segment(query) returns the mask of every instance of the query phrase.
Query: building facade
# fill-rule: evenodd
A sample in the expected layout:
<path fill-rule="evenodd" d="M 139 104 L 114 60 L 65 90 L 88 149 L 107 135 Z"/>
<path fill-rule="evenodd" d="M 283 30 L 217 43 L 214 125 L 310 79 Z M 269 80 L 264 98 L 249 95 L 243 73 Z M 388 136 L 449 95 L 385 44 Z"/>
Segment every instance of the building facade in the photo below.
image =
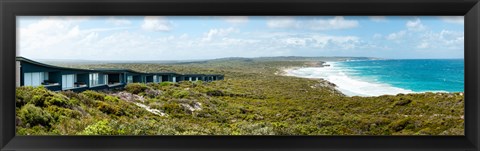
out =
<path fill-rule="evenodd" d="M 223 80 L 225 76 L 217 74 L 180 74 L 172 72 L 144 73 L 126 69 L 79 69 L 62 67 L 45 64 L 21 57 L 16 57 L 16 86 L 43 86 L 48 89 L 54 91 L 65 91 L 69 90 L 73 91 L 96 90 L 121 88 L 130 83 L 152 83 L 169 82 L 192 81 L 199 81 L 197 80 L 208 81 Z"/>

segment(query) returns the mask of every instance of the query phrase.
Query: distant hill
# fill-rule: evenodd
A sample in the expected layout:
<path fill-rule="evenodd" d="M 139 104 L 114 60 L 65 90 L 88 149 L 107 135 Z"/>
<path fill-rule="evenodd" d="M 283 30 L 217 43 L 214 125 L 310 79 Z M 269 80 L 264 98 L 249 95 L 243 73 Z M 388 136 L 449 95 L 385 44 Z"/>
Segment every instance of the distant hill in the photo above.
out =
<path fill-rule="evenodd" d="M 356 57 L 328 56 L 309 57 L 295 56 L 278 56 L 276 57 L 257 57 L 253 58 L 233 57 L 223 58 L 208 60 L 211 61 L 222 61 L 226 60 L 233 61 L 231 60 L 244 61 L 259 61 L 263 60 L 268 61 L 338 61 L 357 60 L 373 60 L 380 59 L 382 58 L 366 57 Z"/>
<path fill-rule="evenodd" d="M 53 59 L 44 60 L 46 59 L 42 59 L 38 60 L 35 60 L 44 63 L 51 64 L 55 64 L 70 65 L 68 64 L 77 65 L 82 65 L 101 64 L 180 64 L 189 63 L 200 62 L 204 62 L 206 61 L 184 60 L 162 60 L 142 61 L 129 61 L 115 60 L 109 61 L 89 60 L 67 60 L 61 59 L 57 60 Z"/>
<path fill-rule="evenodd" d="M 199 63 L 203 63 L 221 61 L 240 61 L 244 62 L 255 61 L 337 61 L 360 60 L 370 60 L 379 59 L 381 58 L 365 57 L 356 57 L 332 56 L 334 57 L 328 56 L 311 57 L 293 56 L 280 56 L 276 57 L 260 57 L 252 58 L 234 57 L 220 58 L 216 59 L 196 60 L 155 60 L 137 61 L 123 60 L 125 61 L 119 60 L 79 60 L 57 59 L 40 59 L 35 61 L 37 61 L 49 64 L 62 65 L 79 65 L 100 64 L 182 64 Z"/>
<path fill-rule="evenodd" d="M 310 57 L 292 56 L 282 56 L 278 57 L 260 57 L 255 59 L 267 60 L 271 60 L 288 61 L 339 61 L 356 60 L 367 60 L 378 59 L 380 58 L 366 57 L 353 57 L 335 56 L 326 56 Z"/>

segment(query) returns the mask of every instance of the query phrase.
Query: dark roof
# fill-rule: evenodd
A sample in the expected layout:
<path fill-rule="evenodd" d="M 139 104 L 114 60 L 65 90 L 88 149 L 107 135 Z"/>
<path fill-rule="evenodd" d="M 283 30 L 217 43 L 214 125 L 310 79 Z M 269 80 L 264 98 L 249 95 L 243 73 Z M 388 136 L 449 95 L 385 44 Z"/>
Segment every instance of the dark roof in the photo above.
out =
<path fill-rule="evenodd" d="M 79 69 L 75 68 L 61 67 L 42 63 L 28 59 L 23 57 L 17 56 L 16 59 L 16 61 L 24 61 L 33 64 L 46 67 L 58 69 L 69 70 L 75 70 L 93 72 L 116 72 L 114 73 L 123 72 L 127 72 L 141 74 L 152 74 L 150 75 L 159 74 L 173 74 L 180 75 L 199 76 L 215 76 L 220 74 L 181 74 L 173 72 L 153 72 L 149 73 L 145 72 L 140 72 L 129 69 L 111 68 L 107 68 L 87 69 Z"/>
<path fill-rule="evenodd" d="M 69 70 L 73 70 L 88 71 L 92 71 L 94 70 L 84 69 L 73 68 L 65 67 L 61 67 L 47 64 L 43 63 L 42 63 L 28 59 L 23 57 L 18 57 L 17 55 L 16 60 L 17 61 L 23 61 L 33 64 L 46 67 L 58 69 Z"/>
<path fill-rule="evenodd" d="M 136 71 L 129 69 L 124 69 L 108 68 L 93 68 L 95 69 L 91 69 L 95 71 L 106 72 L 112 72 L 116 73 L 121 72 L 128 72 L 141 74 L 145 74 L 146 73 Z"/>
<path fill-rule="evenodd" d="M 206 74 L 182 74 L 185 76 L 206 76 Z"/>
<path fill-rule="evenodd" d="M 153 72 L 151 73 L 149 74 L 177 74 L 179 73 L 171 72 Z"/>

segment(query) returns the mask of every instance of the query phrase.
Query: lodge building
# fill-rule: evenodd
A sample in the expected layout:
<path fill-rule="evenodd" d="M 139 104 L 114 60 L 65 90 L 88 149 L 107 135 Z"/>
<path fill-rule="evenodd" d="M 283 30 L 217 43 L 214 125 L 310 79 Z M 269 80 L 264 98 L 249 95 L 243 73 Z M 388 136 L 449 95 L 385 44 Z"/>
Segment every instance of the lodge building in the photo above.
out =
<path fill-rule="evenodd" d="M 218 80 L 223 80 L 225 76 L 218 74 L 180 74 L 172 72 L 163 72 L 149 73 L 139 72 L 127 69 L 79 69 L 55 66 L 38 62 L 22 57 L 16 57 L 16 86 L 43 86 L 48 89 L 54 91 L 60 91 L 69 90 L 78 92 L 88 90 L 97 90 L 121 88 L 130 83 L 156 83 L 165 82 L 194 81 L 202 80 L 208 82 Z"/>

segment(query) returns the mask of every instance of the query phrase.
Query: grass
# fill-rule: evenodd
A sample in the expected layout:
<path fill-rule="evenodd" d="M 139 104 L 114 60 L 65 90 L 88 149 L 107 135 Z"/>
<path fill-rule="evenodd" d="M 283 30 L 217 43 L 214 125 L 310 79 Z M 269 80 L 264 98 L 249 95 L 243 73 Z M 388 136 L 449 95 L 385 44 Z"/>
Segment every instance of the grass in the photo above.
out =
<path fill-rule="evenodd" d="M 462 93 L 439 93 L 401 94 L 394 96 L 364 97 L 347 97 L 336 90 L 326 81 L 318 79 L 308 79 L 278 75 L 282 68 L 304 66 L 313 60 L 239 59 L 228 59 L 226 60 L 216 60 L 199 63 L 166 65 L 158 64 L 123 64 L 79 65 L 75 68 L 126 68 L 138 71 L 154 72 L 159 71 L 171 71 L 183 73 L 212 73 L 225 75 L 225 80 L 210 82 L 189 82 L 149 84 L 129 84 L 121 91 L 87 91 L 80 93 L 68 92 L 51 92 L 44 88 L 20 87 L 16 90 L 17 126 L 17 134 L 22 135 L 464 135 L 464 99 Z M 138 105 L 138 103 L 166 114 L 165 116 L 157 115 Z M 125 99 L 118 95 L 121 92 L 135 99 Z"/>

